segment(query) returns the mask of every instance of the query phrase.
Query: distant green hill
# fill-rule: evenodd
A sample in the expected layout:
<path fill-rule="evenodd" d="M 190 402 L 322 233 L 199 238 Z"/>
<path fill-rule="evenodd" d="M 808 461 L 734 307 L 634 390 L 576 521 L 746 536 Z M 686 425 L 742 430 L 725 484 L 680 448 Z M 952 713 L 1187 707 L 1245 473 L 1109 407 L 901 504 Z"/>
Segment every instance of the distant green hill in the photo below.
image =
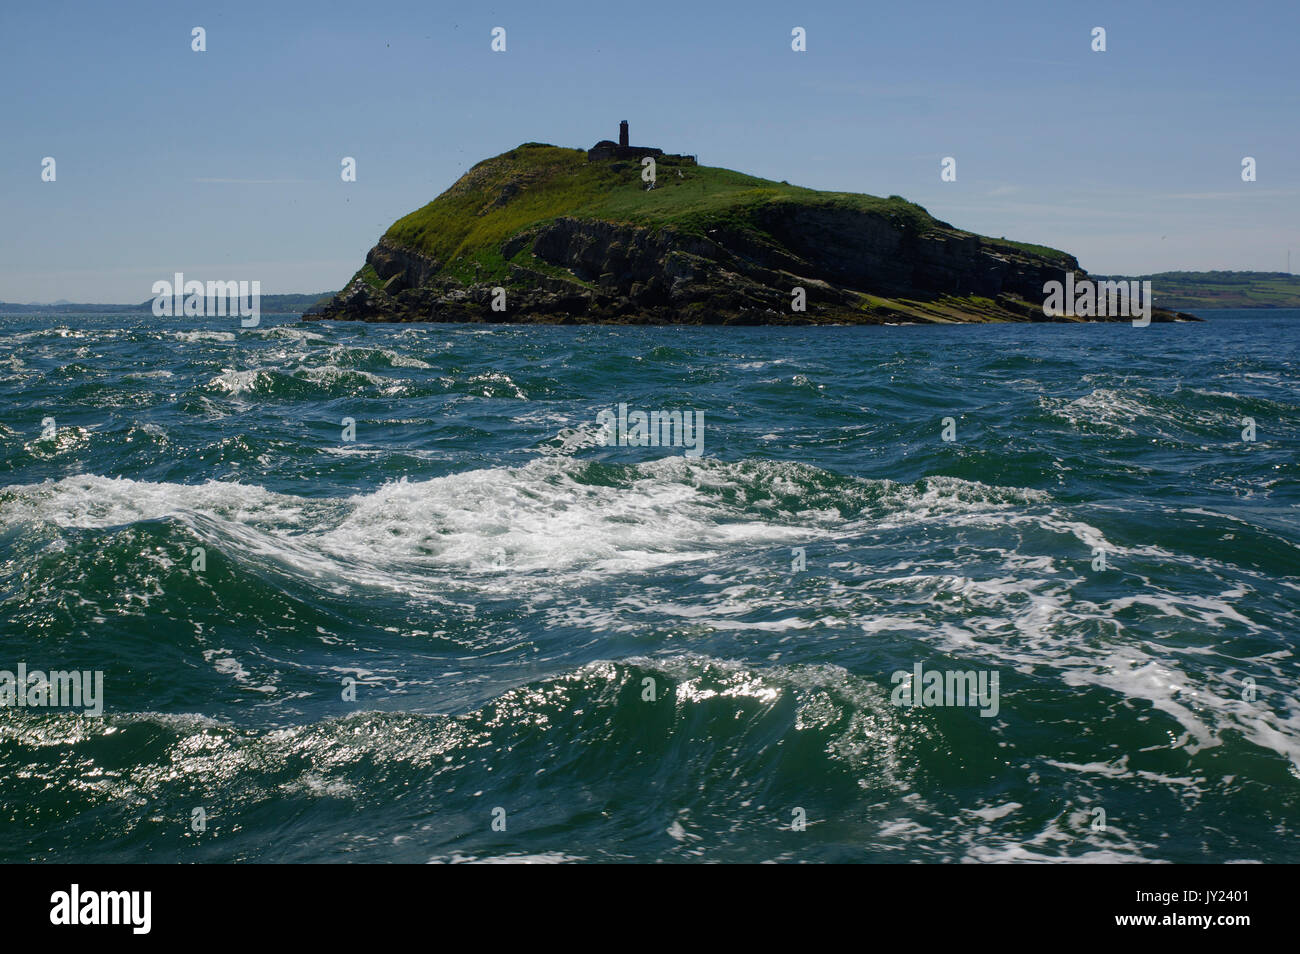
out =
<path fill-rule="evenodd" d="M 1199 310 L 1219 308 L 1300 308 L 1300 276 L 1280 272 L 1214 271 L 1198 272 L 1175 271 L 1136 276 L 1092 276 L 1097 280 L 1151 280 L 1155 305 L 1166 309 L 1195 312 Z"/>

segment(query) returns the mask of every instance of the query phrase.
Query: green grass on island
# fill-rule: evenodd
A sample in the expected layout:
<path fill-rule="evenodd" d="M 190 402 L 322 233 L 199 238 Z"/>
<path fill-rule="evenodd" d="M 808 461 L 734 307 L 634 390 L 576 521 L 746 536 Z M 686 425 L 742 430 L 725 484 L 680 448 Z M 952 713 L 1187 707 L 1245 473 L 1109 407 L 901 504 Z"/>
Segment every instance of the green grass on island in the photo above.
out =
<path fill-rule="evenodd" d="M 638 159 L 589 162 L 585 150 L 529 143 L 477 164 L 440 197 L 393 223 L 384 237 L 388 244 L 419 251 L 435 259 L 447 273 L 469 281 L 503 277 L 509 272 L 501 250 L 506 241 L 521 232 L 563 217 L 600 220 L 654 228 L 668 227 L 683 234 L 705 234 L 709 229 L 728 228 L 743 232 L 760 242 L 769 241 L 755 213 L 764 206 L 783 202 L 846 208 L 880 215 L 906 231 L 964 233 L 932 217 L 924 208 L 897 195 L 884 198 L 863 194 L 821 191 L 761 178 L 722 168 L 695 165 L 669 156 L 656 157 L 656 188 L 646 189 Z M 1068 256 L 1058 250 L 1001 239 L 981 239 L 990 246 L 1066 260 Z M 380 278 L 367 266 L 354 275 L 379 288 Z M 526 248 L 514 257 L 534 269 L 542 266 Z"/>

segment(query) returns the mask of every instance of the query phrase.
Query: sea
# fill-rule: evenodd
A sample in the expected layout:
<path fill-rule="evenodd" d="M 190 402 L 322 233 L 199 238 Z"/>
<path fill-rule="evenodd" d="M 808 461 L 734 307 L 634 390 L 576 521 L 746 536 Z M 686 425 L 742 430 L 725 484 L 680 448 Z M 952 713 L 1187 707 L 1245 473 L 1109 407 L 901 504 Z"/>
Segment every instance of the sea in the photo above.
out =
<path fill-rule="evenodd" d="M 244 329 L 237 318 L 158 318 L 145 314 L 0 317 L 0 862 L 813 862 L 1300 862 L 1300 310 L 1223 311 L 1200 323 L 798 327 L 658 327 L 326 323 L 273 314 Z"/>

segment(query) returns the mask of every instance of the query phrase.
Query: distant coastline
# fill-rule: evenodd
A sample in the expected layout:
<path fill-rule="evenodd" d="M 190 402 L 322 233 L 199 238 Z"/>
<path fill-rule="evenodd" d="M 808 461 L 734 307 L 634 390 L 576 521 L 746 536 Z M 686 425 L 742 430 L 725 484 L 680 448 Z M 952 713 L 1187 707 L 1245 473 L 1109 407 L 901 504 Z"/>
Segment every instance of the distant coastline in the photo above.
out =
<path fill-rule="evenodd" d="M 1094 275 L 1096 281 L 1151 281 L 1157 306 L 1167 309 L 1192 312 L 1219 309 L 1277 309 L 1300 308 L 1300 276 L 1281 272 L 1227 271 L 1174 271 L 1141 275 Z M 0 314 L 49 314 L 53 315 L 143 313 L 151 312 L 153 299 L 133 304 L 89 303 L 65 303 L 45 304 L 0 302 Z M 331 299 L 335 292 L 263 295 L 262 310 L 266 313 L 300 314 Z"/>
<path fill-rule="evenodd" d="M 63 315 L 90 314 L 152 313 L 154 299 L 150 298 L 144 302 L 131 304 L 83 303 L 28 304 L 0 302 L 0 314 L 40 314 Z M 263 313 L 302 313 L 314 305 L 329 300 L 334 292 L 309 294 L 278 294 L 261 296 L 261 309 Z"/>
<path fill-rule="evenodd" d="M 1208 309 L 1277 308 L 1300 308 L 1300 276 L 1280 272 L 1228 271 L 1173 271 L 1136 276 L 1093 276 L 1097 281 L 1116 280 L 1151 280 L 1156 306 L 1166 309 L 1195 312 Z"/>

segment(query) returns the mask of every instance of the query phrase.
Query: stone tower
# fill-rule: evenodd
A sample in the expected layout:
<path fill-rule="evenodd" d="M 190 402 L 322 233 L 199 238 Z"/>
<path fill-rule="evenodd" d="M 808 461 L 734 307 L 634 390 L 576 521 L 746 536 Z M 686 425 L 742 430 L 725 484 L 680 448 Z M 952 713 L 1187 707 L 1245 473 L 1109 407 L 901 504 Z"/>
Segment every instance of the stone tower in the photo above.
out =
<path fill-rule="evenodd" d="M 646 156 L 663 156 L 667 159 L 672 159 L 686 165 L 696 165 L 694 156 L 666 156 L 660 148 L 645 146 L 631 146 L 629 140 L 629 124 L 626 119 L 619 123 L 619 143 L 608 140 L 601 140 L 586 152 L 588 161 L 599 161 L 619 159 L 640 159 Z"/>

